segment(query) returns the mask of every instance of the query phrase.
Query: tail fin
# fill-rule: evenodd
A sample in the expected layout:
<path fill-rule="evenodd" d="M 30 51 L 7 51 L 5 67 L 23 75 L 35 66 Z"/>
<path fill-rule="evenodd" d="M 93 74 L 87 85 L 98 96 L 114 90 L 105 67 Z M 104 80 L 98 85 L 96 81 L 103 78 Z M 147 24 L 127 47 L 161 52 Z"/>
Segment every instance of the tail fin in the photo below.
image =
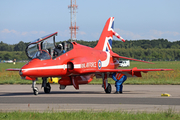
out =
<path fill-rule="evenodd" d="M 102 50 L 108 52 L 110 52 L 112 49 L 112 43 L 113 35 L 114 35 L 118 38 L 122 40 L 124 43 L 125 41 L 125 40 L 117 34 L 114 30 L 114 17 L 110 17 L 107 21 L 102 32 L 98 42 L 96 46 L 95 45 L 95 49 Z"/>

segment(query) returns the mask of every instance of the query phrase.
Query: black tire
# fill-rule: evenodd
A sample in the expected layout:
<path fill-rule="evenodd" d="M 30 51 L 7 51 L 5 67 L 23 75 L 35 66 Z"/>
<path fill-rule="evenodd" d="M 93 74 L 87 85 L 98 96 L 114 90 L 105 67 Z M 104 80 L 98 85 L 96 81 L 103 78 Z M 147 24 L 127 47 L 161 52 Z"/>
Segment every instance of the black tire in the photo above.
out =
<path fill-rule="evenodd" d="M 112 87 L 111 89 L 111 84 L 108 83 L 108 85 L 106 89 L 105 90 L 106 93 L 109 94 L 111 93 Z"/>
<path fill-rule="evenodd" d="M 51 87 L 49 83 L 46 83 L 46 86 L 44 88 L 44 93 L 50 93 L 51 89 Z"/>
<path fill-rule="evenodd" d="M 38 88 L 36 86 L 33 90 L 34 95 L 38 95 Z"/>

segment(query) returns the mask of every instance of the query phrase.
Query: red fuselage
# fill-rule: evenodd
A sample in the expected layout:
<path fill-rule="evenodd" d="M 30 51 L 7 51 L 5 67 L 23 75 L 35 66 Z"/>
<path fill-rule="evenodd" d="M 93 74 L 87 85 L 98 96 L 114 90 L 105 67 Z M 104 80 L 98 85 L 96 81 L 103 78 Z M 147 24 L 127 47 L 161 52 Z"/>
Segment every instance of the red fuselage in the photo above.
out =
<path fill-rule="evenodd" d="M 21 72 L 22 72 L 21 76 L 26 76 L 35 78 L 38 77 L 55 77 L 62 76 L 79 75 L 85 71 L 93 70 L 97 69 L 114 69 L 114 66 L 113 59 L 109 53 L 99 50 L 78 44 L 75 42 L 73 42 L 73 49 L 65 53 L 60 56 L 53 59 L 41 60 L 37 58 L 32 59 L 32 60 L 21 68 Z"/>

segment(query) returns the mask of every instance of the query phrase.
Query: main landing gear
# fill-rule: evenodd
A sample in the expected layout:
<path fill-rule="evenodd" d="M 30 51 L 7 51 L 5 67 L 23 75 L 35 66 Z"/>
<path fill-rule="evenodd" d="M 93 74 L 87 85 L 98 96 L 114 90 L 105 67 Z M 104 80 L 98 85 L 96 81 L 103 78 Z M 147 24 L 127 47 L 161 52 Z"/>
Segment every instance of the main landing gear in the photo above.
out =
<path fill-rule="evenodd" d="M 42 81 L 43 79 L 42 83 L 42 87 L 44 87 L 44 93 L 50 93 L 51 89 L 50 83 L 47 83 L 47 77 L 42 77 Z M 35 79 L 32 83 L 32 87 L 34 95 L 38 95 L 39 91 L 37 87 L 35 87 L 37 79 L 36 77 L 36 81 Z"/>
<path fill-rule="evenodd" d="M 44 88 L 44 93 L 50 93 L 51 89 L 50 83 L 46 83 L 46 86 Z"/>
<path fill-rule="evenodd" d="M 47 77 L 42 77 L 42 81 L 43 79 L 42 83 L 42 87 L 44 87 L 44 93 L 50 93 L 51 89 L 50 83 L 48 82 L 47 84 Z"/>
<path fill-rule="evenodd" d="M 112 87 L 111 89 L 111 84 L 109 82 L 108 85 L 106 89 L 105 90 L 106 93 L 111 93 Z"/>
<path fill-rule="evenodd" d="M 103 82 L 102 87 L 103 87 L 105 92 L 108 94 L 110 94 L 112 90 L 111 84 L 109 83 L 108 82 L 108 78 L 107 80 L 108 76 L 107 78 L 108 75 L 105 73 L 104 72 L 102 76 L 103 78 Z"/>

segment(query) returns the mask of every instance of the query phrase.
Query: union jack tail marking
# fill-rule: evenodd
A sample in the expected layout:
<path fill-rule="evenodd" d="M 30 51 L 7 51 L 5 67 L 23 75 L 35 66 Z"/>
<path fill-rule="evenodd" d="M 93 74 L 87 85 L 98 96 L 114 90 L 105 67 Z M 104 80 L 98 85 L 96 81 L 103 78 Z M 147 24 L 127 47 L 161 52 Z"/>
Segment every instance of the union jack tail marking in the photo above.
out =
<path fill-rule="evenodd" d="M 110 17 L 107 21 L 105 25 L 101 35 L 99 39 L 98 43 L 95 47 L 95 49 L 102 50 L 106 52 L 110 52 L 112 49 L 112 45 L 113 35 L 120 39 L 124 42 L 126 41 L 119 35 L 114 31 L 114 17 Z"/>

